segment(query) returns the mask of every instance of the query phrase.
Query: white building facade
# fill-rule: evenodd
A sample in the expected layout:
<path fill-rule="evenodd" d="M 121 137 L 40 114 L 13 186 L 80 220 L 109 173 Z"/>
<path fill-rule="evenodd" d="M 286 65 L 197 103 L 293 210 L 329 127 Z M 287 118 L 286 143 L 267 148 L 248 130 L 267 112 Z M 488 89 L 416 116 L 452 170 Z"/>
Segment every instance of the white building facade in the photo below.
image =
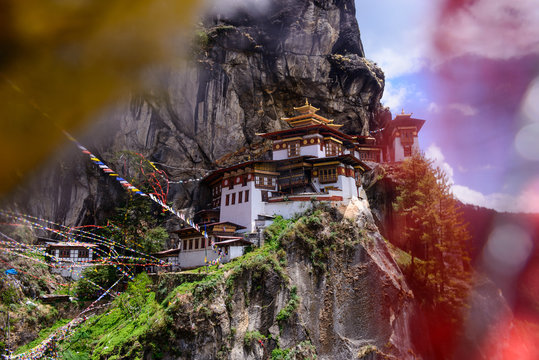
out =
<path fill-rule="evenodd" d="M 288 218 L 305 211 L 317 201 L 345 204 L 353 199 L 365 196 L 361 182 L 361 174 L 371 168 L 364 162 L 401 161 L 419 149 L 417 135 L 425 120 L 414 119 L 408 114 L 400 114 L 384 128 L 376 131 L 374 136 L 351 136 L 339 131 L 340 126 L 317 114 L 318 109 L 307 103 L 295 109 L 299 115 L 284 119 L 291 127 L 285 130 L 259 135 L 272 142 L 272 159 L 246 162 L 212 172 L 203 179 L 203 183 L 211 189 L 211 208 L 200 212 L 213 213 L 214 219 L 218 216 L 218 223 L 205 220 L 207 227 L 225 223 L 236 226 L 233 232 L 223 229 L 220 233 L 213 228 L 212 238 L 218 246 L 226 250 L 222 258 L 225 262 L 242 254 L 244 245 L 250 244 L 241 239 L 250 239 L 278 215 Z M 181 266 L 187 268 L 199 266 L 216 259 L 219 255 L 212 251 L 199 233 L 190 233 L 186 230 L 178 233 L 182 241 L 180 257 Z M 201 229 L 206 225 L 199 223 Z"/>

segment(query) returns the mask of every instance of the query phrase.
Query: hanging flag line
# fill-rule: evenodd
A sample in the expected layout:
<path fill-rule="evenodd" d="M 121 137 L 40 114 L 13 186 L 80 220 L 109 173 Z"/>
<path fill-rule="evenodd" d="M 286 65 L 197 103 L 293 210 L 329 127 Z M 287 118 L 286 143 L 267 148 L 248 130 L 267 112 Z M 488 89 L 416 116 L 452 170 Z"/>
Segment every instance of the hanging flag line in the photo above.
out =
<path fill-rule="evenodd" d="M 375 134 L 383 131 L 384 130 L 386 129 L 384 128 L 380 128 L 382 129 L 372 130 L 374 131 L 370 131 L 369 130 L 370 134 Z"/>
<path fill-rule="evenodd" d="M 11 250 L 7 248 L 4 248 L 0 247 L 1 250 L 6 252 L 7 253 L 17 256 L 22 257 L 47 266 L 51 266 L 49 264 L 41 260 L 25 255 L 19 253 Z"/>
<path fill-rule="evenodd" d="M 19 267 L 15 267 L 11 264 L 1 259 L 0 258 L 0 262 L 1 262 L 11 267 L 17 268 L 16 269 L 17 271 L 23 274 L 30 276 L 34 278 L 39 279 L 52 284 L 62 286 L 68 286 L 69 284 L 60 283 L 52 280 L 47 280 L 29 273 L 23 270 Z"/>
<path fill-rule="evenodd" d="M 51 221 L 25 214 L 19 214 L 2 210 L 0 208 L 0 214 L 10 218 L 24 222 L 27 226 L 53 232 L 65 238 L 70 241 L 77 237 L 91 240 L 109 247 L 118 247 L 123 249 L 143 256 L 159 263 L 164 263 L 164 261 L 145 253 L 128 247 L 124 245 L 106 238 L 100 235 L 89 232 L 76 228 L 71 228 Z M 49 226 L 56 226 L 67 231 L 61 231 L 48 227 Z M 45 226 L 34 221 L 40 221 L 48 225 L 48 226 Z M 45 252 L 44 256 L 52 256 Z M 82 241 L 81 246 L 86 245 Z"/>
<path fill-rule="evenodd" d="M 17 355 L 10 355 L 6 359 L 15 360 L 23 360 L 40 359 L 50 355 L 54 359 L 59 359 L 56 345 L 59 341 L 65 340 L 71 333 L 74 328 L 84 322 L 88 319 L 84 314 L 92 310 L 96 310 L 101 307 L 96 307 L 96 304 L 107 295 L 111 295 L 110 292 L 119 282 L 124 277 L 121 277 L 99 297 L 93 302 L 83 311 L 67 324 L 55 331 L 42 342 L 39 345 L 28 351 Z"/>
<path fill-rule="evenodd" d="M 113 266 L 122 273 L 130 278 L 134 278 L 132 275 L 127 273 L 117 266 L 144 266 L 142 267 L 150 266 L 165 267 L 170 265 L 168 263 L 147 254 L 143 257 L 124 256 L 106 257 L 96 260 L 77 262 L 63 258 L 59 258 L 46 252 L 42 251 L 42 255 L 50 258 L 57 263 L 43 263 L 54 268 L 64 269 L 75 268 L 77 273 L 79 273 L 85 268 L 95 266 L 104 266 L 111 265 Z M 31 225 L 41 229 L 45 228 L 42 225 L 37 223 L 28 221 Z M 0 233 L 3 236 L 17 244 L 26 246 L 25 244 L 22 244 L 2 233 Z M 100 253 L 106 256 L 106 252 L 98 248 L 93 248 L 93 251 Z M 122 259 L 135 261 L 131 263 L 129 262 L 112 261 L 115 259 Z M 75 244 L 86 247 L 89 243 L 83 243 L 75 242 Z M 61 227 L 64 226 L 41 219 L 38 219 Z M 152 258 L 156 260 L 155 262 L 148 262 L 148 258 Z M 27 247 L 29 251 L 34 251 L 37 249 Z M 5 213 L 4 215 L 14 217 L 10 214 Z M 61 265 L 67 262 L 71 263 L 68 265 Z M 65 232 L 61 232 L 61 235 L 65 236 Z M 83 231 L 79 229 L 75 229 L 78 231 Z M 20 224 L 11 224 L 14 225 L 22 225 Z M 71 228 L 67 233 L 72 230 Z M 96 235 L 91 233 L 87 234 Z M 133 249 L 125 248 L 131 250 Z"/>
<path fill-rule="evenodd" d="M 79 267 L 75 261 L 68 259 L 63 258 L 59 258 L 53 255 L 43 252 L 43 256 L 51 258 L 55 263 L 51 263 L 41 262 L 49 267 L 56 268 L 75 268 Z M 20 244 L 15 240 L 4 234 L 0 232 L 0 235 L 15 242 L 15 243 Z M 120 268 L 115 266 L 115 268 L 125 275 L 130 276 L 130 275 L 126 273 Z M 10 253 L 27 258 L 29 257 L 21 254 L 10 251 Z M 71 264 L 67 266 L 58 265 L 66 262 L 71 263 Z M 97 248 L 93 251 L 98 250 L 95 252 L 100 252 L 104 253 L 105 252 Z M 75 243 L 85 247 L 86 243 Z M 76 273 L 81 273 L 81 269 L 75 269 Z M 31 251 L 35 250 L 30 248 L 29 250 Z M 8 249 L 3 249 L 6 250 Z M 115 264 L 110 264 L 113 265 Z"/>
<path fill-rule="evenodd" d="M 83 267 L 98 266 L 103 266 L 110 265 L 115 267 L 118 271 L 132 279 L 133 275 L 127 273 L 118 266 L 126 266 L 129 271 L 129 266 L 154 266 L 163 267 L 168 266 L 168 263 L 154 257 L 144 254 L 145 258 L 139 257 L 116 256 L 117 260 L 121 258 L 134 261 L 133 263 L 119 262 L 110 261 L 114 258 L 109 254 L 109 258 L 105 257 L 105 259 L 93 260 L 94 264 L 92 265 L 83 265 L 87 262 L 77 262 L 63 258 L 59 258 L 43 251 L 42 255 L 49 257 L 57 263 L 45 263 L 50 267 L 66 269 L 67 268 L 74 268 L 77 273 L 81 272 Z M 92 248 L 96 253 L 100 253 L 106 256 L 106 252 L 98 248 Z M 30 226 L 34 226 L 43 229 L 42 225 L 34 222 L 26 221 L 31 223 Z M 3 236 L 19 245 L 20 243 L 4 234 L 0 233 Z M 87 243 L 79 243 L 75 242 L 75 244 L 86 247 Z M 155 259 L 155 262 L 148 262 L 148 257 Z M 61 265 L 67 262 L 71 264 L 68 265 Z M 36 249 L 29 248 L 28 250 L 32 251 Z M 64 225 L 54 224 L 60 227 Z M 60 234 L 65 236 L 64 231 Z M 9 216 L 12 214 L 3 214 Z M 41 220 L 47 222 L 46 220 L 40 219 Z M 51 229 L 47 228 L 45 229 L 49 230 Z M 99 242 L 101 241 L 97 240 L 95 241 Z M 132 249 L 126 248 L 126 249 L 130 250 Z M 20 220 L 25 220 L 21 218 Z"/>
<path fill-rule="evenodd" d="M 151 193 L 147 194 L 138 189 L 121 177 L 86 148 L 79 143 L 75 138 L 65 131 L 64 133 L 68 139 L 74 143 L 82 152 L 90 157 L 90 160 L 100 167 L 103 172 L 112 177 L 113 177 L 123 185 L 125 189 L 133 193 L 141 196 L 148 197 L 164 209 L 167 210 L 188 224 L 205 237 L 205 238 L 210 240 L 212 250 L 219 255 L 218 260 L 223 256 L 221 249 L 218 248 L 212 238 L 208 236 L 207 232 L 203 230 L 189 218 L 184 215 L 173 208 Z"/>
<path fill-rule="evenodd" d="M 171 181 L 168 183 L 173 184 L 181 184 L 185 183 L 196 182 L 200 181 L 205 177 L 203 176 L 204 177 L 190 179 L 184 180 L 175 181 Z"/>
<path fill-rule="evenodd" d="M 156 266 L 166 266 L 168 265 L 156 264 L 142 264 L 120 263 L 115 263 L 111 262 L 107 263 L 83 264 L 79 265 L 78 263 L 71 261 L 72 265 L 57 265 L 52 263 L 48 263 L 38 259 L 16 252 L 4 247 L 0 247 L 0 251 L 1 250 L 14 256 L 18 256 L 45 265 L 45 266 L 57 269 L 66 269 L 73 268 L 74 274 L 79 274 L 86 268 L 97 266 L 113 266 L 124 275 L 129 277 L 130 279 L 134 279 L 134 277 L 116 265 L 133 266 L 147 266 L 151 265 Z M 82 274 L 79 278 L 85 278 Z"/>
<path fill-rule="evenodd" d="M 141 157 L 140 166 L 140 170 L 143 175 L 146 176 L 148 182 L 153 189 L 156 196 L 158 196 L 166 204 L 167 200 L 169 189 L 169 180 L 167 175 L 165 171 L 159 169 L 150 161 L 146 159 L 143 155 L 139 153 L 134 153 L 140 157 Z M 153 173 L 145 174 L 143 163 L 145 161 L 155 170 Z M 166 185 L 166 191 L 162 189 L 161 182 L 157 179 L 156 173 L 165 181 Z"/>
<path fill-rule="evenodd" d="M 51 267 L 58 268 L 59 265 L 52 263 L 48 263 L 15 252 L 5 249 L 3 250 L 12 254 L 30 259 L 34 259 L 34 261 L 40 262 L 46 265 Z M 74 261 L 61 258 L 61 259 L 49 254 L 44 251 L 43 255 L 48 256 L 59 264 L 65 262 L 71 262 L 71 267 L 78 267 Z M 134 276 L 125 271 L 118 266 L 111 264 L 113 266 L 119 271 L 123 274 L 127 276 L 131 279 L 134 279 Z M 19 244 L 20 243 L 6 235 L 0 232 L 0 235 Z M 86 243 L 75 243 L 85 247 Z M 97 250 L 100 252 L 105 253 L 97 248 L 96 248 L 92 250 Z M 40 224 L 34 223 L 38 226 Z"/>
<path fill-rule="evenodd" d="M 126 190 L 130 191 L 135 194 L 145 197 L 149 197 L 153 201 L 173 214 L 194 228 L 203 235 L 207 238 L 208 237 L 205 232 L 201 232 L 199 227 L 191 221 L 191 219 L 187 218 L 181 213 L 180 213 L 165 203 L 160 199 L 153 194 L 147 194 L 143 192 L 122 178 L 114 171 L 106 165 L 98 158 L 87 149 L 83 146 L 72 136 L 68 133 L 64 131 L 64 133 L 70 141 L 72 141 L 81 151 L 89 156 L 91 161 L 93 162 L 101 168 L 103 172 L 110 176 L 115 178 Z"/>
<path fill-rule="evenodd" d="M 0 241 L 1 242 L 7 245 L 10 244 L 8 245 L 16 244 L 33 252 L 36 252 L 46 258 L 49 257 L 53 258 L 55 257 L 42 250 L 38 248 L 31 247 L 28 245 L 21 242 L 19 242 L 12 238 L 2 232 L 0 232 L 0 236 L 10 241 L 8 242 L 4 241 Z"/>

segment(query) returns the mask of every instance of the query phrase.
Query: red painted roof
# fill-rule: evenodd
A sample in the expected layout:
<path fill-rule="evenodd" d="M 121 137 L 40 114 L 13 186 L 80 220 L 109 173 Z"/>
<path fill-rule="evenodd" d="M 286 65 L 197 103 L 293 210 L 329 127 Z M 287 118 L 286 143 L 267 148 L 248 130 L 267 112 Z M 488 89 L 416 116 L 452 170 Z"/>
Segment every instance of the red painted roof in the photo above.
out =
<path fill-rule="evenodd" d="M 166 250 L 152 254 L 151 255 L 155 257 L 165 256 L 168 255 L 172 255 L 177 254 L 181 252 L 182 251 L 178 248 L 179 249 L 172 249 Z"/>
<path fill-rule="evenodd" d="M 416 126 L 418 131 L 420 130 L 426 121 L 422 119 L 412 118 L 411 115 L 407 114 L 400 114 L 395 117 L 395 119 L 391 121 L 386 125 L 385 132 L 391 132 L 395 127 L 404 126 Z"/>
<path fill-rule="evenodd" d="M 99 245 L 89 243 L 77 242 L 59 242 L 54 244 L 50 244 L 46 247 L 53 248 L 81 248 L 96 247 Z"/>
<path fill-rule="evenodd" d="M 319 124 L 315 125 L 310 125 L 302 127 L 292 128 L 274 132 L 259 135 L 264 138 L 274 139 L 281 135 L 289 133 L 293 134 L 302 133 L 310 130 L 317 129 L 331 133 L 335 136 L 345 140 L 353 142 L 354 140 L 353 136 L 348 135 L 340 131 L 325 125 Z"/>
<path fill-rule="evenodd" d="M 232 239 L 221 241 L 215 243 L 216 246 L 227 245 L 233 244 L 234 243 L 238 243 L 244 245 L 251 245 L 252 243 L 242 238 L 235 238 L 237 239 Z"/>

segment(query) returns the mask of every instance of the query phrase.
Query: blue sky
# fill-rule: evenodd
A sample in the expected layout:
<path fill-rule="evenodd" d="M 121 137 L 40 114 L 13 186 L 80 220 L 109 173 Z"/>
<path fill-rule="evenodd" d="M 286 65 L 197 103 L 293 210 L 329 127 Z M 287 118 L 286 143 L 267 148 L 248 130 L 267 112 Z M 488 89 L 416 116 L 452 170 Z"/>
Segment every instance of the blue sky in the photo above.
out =
<path fill-rule="evenodd" d="M 533 0 L 482 0 L 468 1 L 434 0 L 356 0 L 357 15 L 366 57 L 376 62 L 386 73 L 386 87 L 382 101 L 394 114 L 403 110 L 427 121 L 420 134 L 420 143 L 423 150 L 452 177 L 454 194 L 463 201 L 503 211 L 539 211 L 539 24 L 539 5 Z M 457 2 L 460 7 L 450 7 Z"/>

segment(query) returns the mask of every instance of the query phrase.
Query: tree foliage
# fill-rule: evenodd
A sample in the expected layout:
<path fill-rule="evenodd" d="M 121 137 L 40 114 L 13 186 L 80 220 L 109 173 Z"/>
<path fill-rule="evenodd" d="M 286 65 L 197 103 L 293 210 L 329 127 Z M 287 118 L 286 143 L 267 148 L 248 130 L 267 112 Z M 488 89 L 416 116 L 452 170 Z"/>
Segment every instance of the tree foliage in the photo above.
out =
<path fill-rule="evenodd" d="M 403 162 L 398 172 L 397 197 L 392 205 L 403 221 L 403 237 L 406 251 L 411 254 L 411 262 L 406 271 L 415 292 L 424 304 L 433 307 L 444 307 L 453 314 L 460 310 L 464 304 L 470 274 L 468 253 L 466 245 L 470 237 L 467 228 L 458 209 L 458 203 L 452 194 L 448 176 L 439 168 L 434 168 L 433 163 L 421 154 L 416 154 Z"/>
<path fill-rule="evenodd" d="M 95 299 L 116 282 L 118 275 L 114 266 L 97 266 L 95 267 L 90 267 L 84 270 L 82 274 L 82 278 L 77 282 L 76 289 L 76 294 L 79 299 Z M 99 285 L 99 288 L 95 285 Z"/>

